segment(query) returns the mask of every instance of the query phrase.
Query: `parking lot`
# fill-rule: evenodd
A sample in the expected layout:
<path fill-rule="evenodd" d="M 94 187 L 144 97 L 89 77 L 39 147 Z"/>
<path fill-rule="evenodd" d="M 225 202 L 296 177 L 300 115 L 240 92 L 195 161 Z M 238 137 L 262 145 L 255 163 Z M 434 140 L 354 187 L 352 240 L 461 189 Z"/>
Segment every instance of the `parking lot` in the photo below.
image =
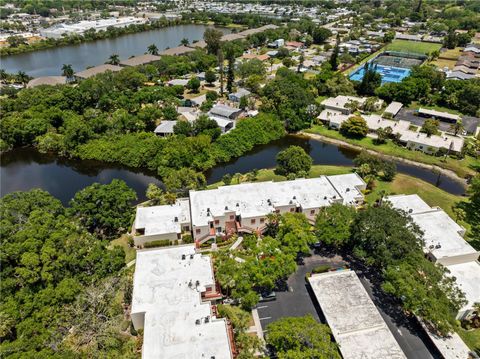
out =
<path fill-rule="evenodd" d="M 421 127 L 428 118 L 415 115 L 415 110 L 406 108 L 402 108 L 399 112 L 395 117 L 395 120 L 404 120 L 409 121 L 416 126 Z M 465 129 L 469 133 L 474 133 L 477 127 L 480 126 L 480 119 L 472 116 L 462 116 L 462 123 Z M 439 129 L 443 131 L 449 131 L 451 124 L 443 121 L 439 121 Z"/>
<path fill-rule="evenodd" d="M 297 317 L 311 314 L 317 321 L 325 322 L 320 307 L 305 280 L 305 275 L 317 266 L 327 264 L 333 267 L 340 267 L 348 263 L 356 273 L 397 341 L 406 355 L 410 359 L 441 358 L 417 322 L 406 317 L 398 306 L 385 297 L 379 288 L 379 284 L 374 284 L 369 280 L 370 274 L 358 264 L 349 261 L 345 261 L 339 256 L 314 255 L 306 258 L 303 265 L 299 265 L 297 271 L 287 280 L 288 290 L 276 292 L 276 301 L 258 303 L 257 308 L 264 335 L 268 335 L 267 325 L 283 317 Z"/>

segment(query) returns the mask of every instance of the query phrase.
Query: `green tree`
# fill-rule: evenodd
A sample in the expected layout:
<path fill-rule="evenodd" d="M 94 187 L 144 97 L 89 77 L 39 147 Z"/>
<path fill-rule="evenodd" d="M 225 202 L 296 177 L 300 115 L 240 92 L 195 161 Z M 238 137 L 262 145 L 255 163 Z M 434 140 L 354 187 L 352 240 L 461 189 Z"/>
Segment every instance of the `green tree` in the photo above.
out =
<path fill-rule="evenodd" d="M 168 191 L 177 193 L 186 194 L 189 190 L 193 190 L 200 189 L 204 187 L 206 182 L 205 177 L 202 173 L 196 172 L 189 168 L 182 168 L 178 170 L 172 170 L 164 177 L 163 181 Z"/>
<path fill-rule="evenodd" d="M 359 212 L 355 218 L 352 225 L 352 244 L 355 255 L 365 261 L 367 265 L 372 265 L 381 269 L 399 260 L 422 253 L 422 233 L 419 228 L 405 212 L 394 209 L 386 205 L 376 207 L 369 207 L 364 211 Z"/>
<path fill-rule="evenodd" d="M 420 130 L 420 132 L 426 133 L 429 137 L 433 135 L 437 135 L 439 133 L 438 129 L 439 125 L 439 121 L 435 119 L 427 119 L 423 124 Z"/>
<path fill-rule="evenodd" d="M 287 176 L 288 174 L 292 174 L 297 175 L 301 172 L 306 172 L 307 174 L 310 170 L 313 162 L 311 157 L 306 153 L 304 149 L 298 146 L 289 146 L 288 148 L 278 153 L 276 157 L 277 166 L 276 169 L 276 173 Z"/>
<path fill-rule="evenodd" d="M 364 95 L 370 96 L 375 94 L 375 90 L 381 85 L 381 76 L 376 70 L 376 65 L 371 65 L 367 62 L 364 66 L 364 74 L 362 79 L 358 87 L 359 94 Z"/>
<path fill-rule="evenodd" d="M 332 37 L 332 33 L 329 29 L 325 28 L 319 26 L 315 28 L 312 34 L 313 42 L 315 44 L 321 44 L 325 42 L 331 35 Z"/>
<path fill-rule="evenodd" d="M 165 204 L 164 197 L 164 191 L 155 184 L 153 183 L 149 183 L 147 187 L 146 193 L 146 197 L 150 200 L 151 205 L 156 205 Z"/>
<path fill-rule="evenodd" d="M 22 84 L 25 87 L 28 82 L 31 78 L 31 77 L 27 75 L 24 71 L 18 71 L 16 75 L 16 80 Z"/>
<path fill-rule="evenodd" d="M 239 108 L 245 110 L 248 106 L 248 98 L 246 96 L 242 96 L 240 99 L 239 106 Z"/>
<path fill-rule="evenodd" d="M 188 38 L 182 38 L 181 43 L 180 41 L 180 45 L 187 46 L 189 45 L 189 41 Z"/>
<path fill-rule="evenodd" d="M 227 53 L 228 68 L 227 66 L 227 84 L 226 86 L 227 92 L 231 93 L 233 90 L 235 78 L 235 58 L 232 50 Z"/>
<path fill-rule="evenodd" d="M 152 44 L 147 47 L 147 53 L 148 53 L 152 55 L 158 55 L 158 47 L 154 44 Z"/>
<path fill-rule="evenodd" d="M 107 64 L 115 65 L 119 65 L 120 61 L 119 55 L 117 54 L 112 54 L 109 58 L 107 62 Z"/>
<path fill-rule="evenodd" d="M 330 57 L 329 62 L 330 65 L 332 70 L 335 71 L 338 69 L 338 59 L 340 50 L 339 47 L 339 37 L 337 34 L 337 39 L 332 53 Z"/>
<path fill-rule="evenodd" d="M 351 232 L 350 228 L 356 213 L 354 208 L 350 206 L 346 206 L 336 203 L 322 208 L 316 218 L 315 225 L 315 232 L 316 236 L 319 241 L 337 248 L 342 248 L 349 240 L 351 236 Z"/>
<path fill-rule="evenodd" d="M 174 134 L 179 135 L 183 135 L 188 137 L 194 135 L 194 130 L 192 124 L 188 121 L 177 121 L 173 128 Z"/>
<path fill-rule="evenodd" d="M 264 63 L 260 60 L 256 59 L 250 59 L 252 60 L 244 61 L 238 68 L 238 72 L 241 78 L 244 79 L 248 77 L 253 75 L 257 75 L 261 77 L 262 78 L 264 78 L 266 74 L 266 71 Z"/>
<path fill-rule="evenodd" d="M 188 88 L 193 92 L 197 94 L 201 84 L 199 79 L 195 76 L 194 76 L 188 81 L 187 85 L 187 89 Z"/>
<path fill-rule="evenodd" d="M 205 73 L 205 81 L 210 85 L 212 85 L 217 79 L 217 77 L 214 71 L 210 70 L 207 70 Z"/>
<path fill-rule="evenodd" d="M 276 237 L 283 247 L 284 253 L 289 254 L 295 257 L 299 255 L 308 255 L 310 251 L 309 245 L 315 244 L 315 237 L 311 230 L 311 226 L 305 215 L 301 213 L 286 213 L 280 217 L 278 231 Z"/>
<path fill-rule="evenodd" d="M 340 128 L 340 132 L 345 135 L 349 137 L 354 137 L 361 138 L 366 136 L 368 132 L 368 126 L 365 120 L 360 116 L 352 116 L 342 123 Z"/>
<path fill-rule="evenodd" d="M 131 224 L 133 216 L 132 201 L 136 200 L 136 196 L 135 191 L 128 187 L 124 181 L 115 179 L 109 184 L 104 185 L 97 183 L 93 184 L 76 193 L 74 197 L 70 202 L 70 213 L 82 223 L 90 232 L 106 238 L 111 238 L 128 229 Z"/>
<path fill-rule="evenodd" d="M 203 38 L 206 43 L 207 47 L 206 46 L 208 54 L 212 54 L 216 55 L 220 49 L 221 45 L 221 38 L 224 34 L 222 32 L 214 28 L 209 28 L 205 30 Z"/>
<path fill-rule="evenodd" d="M 193 133 L 197 136 L 201 134 L 206 134 L 210 136 L 214 140 L 221 135 L 221 131 L 216 121 L 209 118 L 207 115 L 201 114 L 193 124 Z"/>
<path fill-rule="evenodd" d="M 222 177 L 222 182 L 226 185 L 230 185 L 232 181 L 232 178 L 231 174 L 228 173 L 226 174 Z"/>
<path fill-rule="evenodd" d="M 463 132 L 465 128 L 464 128 L 462 120 L 459 120 L 454 123 L 452 123 L 449 130 L 453 132 L 455 136 L 459 133 L 461 133 Z"/>
<path fill-rule="evenodd" d="M 74 71 L 73 68 L 71 64 L 63 64 L 62 67 L 62 75 L 66 77 L 68 82 L 69 81 L 73 78 L 74 75 Z"/>
<path fill-rule="evenodd" d="M 277 357 L 282 359 L 293 358 L 340 358 L 337 345 L 333 343 L 331 331 L 328 326 L 317 322 L 310 314 L 304 317 L 288 317 L 282 318 L 268 325 L 267 330 L 266 342 L 273 348 Z"/>

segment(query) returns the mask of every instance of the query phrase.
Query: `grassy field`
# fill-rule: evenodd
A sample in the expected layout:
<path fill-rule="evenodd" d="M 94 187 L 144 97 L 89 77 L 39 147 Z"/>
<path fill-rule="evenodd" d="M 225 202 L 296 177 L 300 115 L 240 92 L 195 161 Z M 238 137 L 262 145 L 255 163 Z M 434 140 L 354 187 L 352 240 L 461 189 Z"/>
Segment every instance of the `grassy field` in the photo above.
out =
<path fill-rule="evenodd" d="M 431 165 L 436 165 L 443 168 L 451 170 L 461 177 L 465 177 L 468 175 L 475 175 L 476 173 L 473 168 L 480 165 L 480 161 L 468 156 L 461 160 L 450 158 L 445 159 L 429 155 L 419 151 L 413 151 L 397 145 L 389 141 L 387 143 L 379 145 L 374 144 L 372 138 L 368 137 L 360 139 L 353 139 L 345 137 L 337 131 L 329 129 L 322 125 L 315 125 L 309 129 L 304 131 L 307 133 L 317 134 L 336 139 L 384 154 L 406 159 Z"/>
<path fill-rule="evenodd" d="M 456 63 L 456 60 L 438 59 L 430 63 L 433 65 L 434 65 L 440 69 L 442 69 L 446 67 L 452 70 Z"/>
<path fill-rule="evenodd" d="M 441 44 L 430 43 L 413 41 L 405 40 L 394 40 L 390 44 L 386 46 L 385 50 L 389 51 L 393 51 L 409 53 L 416 53 L 428 55 L 428 54 L 441 48 Z"/>
<path fill-rule="evenodd" d="M 480 329 L 476 329 L 471 331 L 467 331 L 460 328 L 457 332 L 470 349 L 471 349 L 480 355 Z"/>
<path fill-rule="evenodd" d="M 125 234 L 120 237 L 116 239 L 111 241 L 110 244 L 111 247 L 116 246 L 114 245 L 120 246 L 124 249 L 125 253 L 125 263 L 129 263 L 131 261 L 136 258 L 136 250 L 128 245 L 128 241 L 129 235 Z"/>
<path fill-rule="evenodd" d="M 457 202 L 464 200 L 461 196 L 457 196 L 444 191 L 427 182 L 414 177 L 399 173 L 392 182 L 376 181 L 376 185 L 372 191 L 366 195 L 366 201 L 371 203 L 380 197 L 380 192 L 384 191 L 389 194 L 419 194 L 425 202 L 431 206 L 437 206 L 441 208 L 455 219 L 452 208 Z"/>

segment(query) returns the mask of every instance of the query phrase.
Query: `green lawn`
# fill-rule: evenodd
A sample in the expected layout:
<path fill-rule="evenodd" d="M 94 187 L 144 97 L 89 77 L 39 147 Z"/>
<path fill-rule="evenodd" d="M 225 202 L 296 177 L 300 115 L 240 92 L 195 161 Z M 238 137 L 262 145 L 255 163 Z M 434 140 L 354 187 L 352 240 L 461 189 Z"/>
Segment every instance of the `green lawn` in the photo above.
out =
<path fill-rule="evenodd" d="M 430 43 L 414 41 L 404 40 L 394 40 L 386 46 L 385 50 L 389 51 L 393 51 L 409 53 L 416 53 L 428 55 L 428 54 L 441 48 L 441 44 Z"/>
<path fill-rule="evenodd" d="M 110 242 L 110 246 L 112 247 L 116 245 L 121 247 L 124 249 L 125 253 L 125 262 L 126 264 L 136 258 L 136 250 L 128 245 L 128 241 L 129 235 L 125 234 L 120 237 Z"/>
<path fill-rule="evenodd" d="M 467 331 L 463 329 L 459 329 L 457 332 L 470 349 L 471 349 L 480 355 L 480 329 L 476 329 L 471 331 Z"/>
<path fill-rule="evenodd" d="M 317 134 L 336 139 L 384 154 L 407 159 L 414 161 L 437 166 L 451 170 L 461 177 L 465 177 L 468 175 L 475 175 L 475 166 L 480 166 L 480 160 L 468 156 L 461 160 L 455 159 L 449 157 L 445 160 L 442 158 L 429 155 L 419 151 L 413 151 L 397 145 L 390 141 L 384 144 L 378 145 L 374 144 L 372 138 L 368 137 L 360 139 L 355 139 L 347 138 L 337 131 L 329 129 L 322 125 L 315 125 L 304 131 L 307 133 Z"/>
<path fill-rule="evenodd" d="M 378 199 L 380 191 L 384 191 L 390 194 L 418 194 L 429 206 L 437 206 L 441 208 L 455 219 L 452 208 L 457 202 L 464 200 L 463 197 L 454 195 L 440 189 L 429 183 L 417 178 L 404 174 L 398 173 L 392 182 L 381 181 L 377 180 L 374 189 L 366 195 L 366 201 L 371 203 Z M 467 224 L 463 223 L 461 224 L 465 226 Z"/>

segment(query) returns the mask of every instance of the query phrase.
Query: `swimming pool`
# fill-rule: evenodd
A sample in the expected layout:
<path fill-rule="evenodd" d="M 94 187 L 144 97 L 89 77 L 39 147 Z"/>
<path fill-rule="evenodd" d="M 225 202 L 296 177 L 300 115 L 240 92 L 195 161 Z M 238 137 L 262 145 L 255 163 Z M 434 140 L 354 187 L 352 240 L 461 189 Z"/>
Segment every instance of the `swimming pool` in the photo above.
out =
<path fill-rule="evenodd" d="M 407 68 L 403 68 L 378 65 L 377 63 L 376 68 L 376 72 L 381 74 L 382 79 L 382 83 L 393 82 L 400 82 L 409 75 L 411 70 Z M 364 75 L 365 70 L 363 66 L 360 67 L 348 77 L 352 80 L 361 81 Z"/>

